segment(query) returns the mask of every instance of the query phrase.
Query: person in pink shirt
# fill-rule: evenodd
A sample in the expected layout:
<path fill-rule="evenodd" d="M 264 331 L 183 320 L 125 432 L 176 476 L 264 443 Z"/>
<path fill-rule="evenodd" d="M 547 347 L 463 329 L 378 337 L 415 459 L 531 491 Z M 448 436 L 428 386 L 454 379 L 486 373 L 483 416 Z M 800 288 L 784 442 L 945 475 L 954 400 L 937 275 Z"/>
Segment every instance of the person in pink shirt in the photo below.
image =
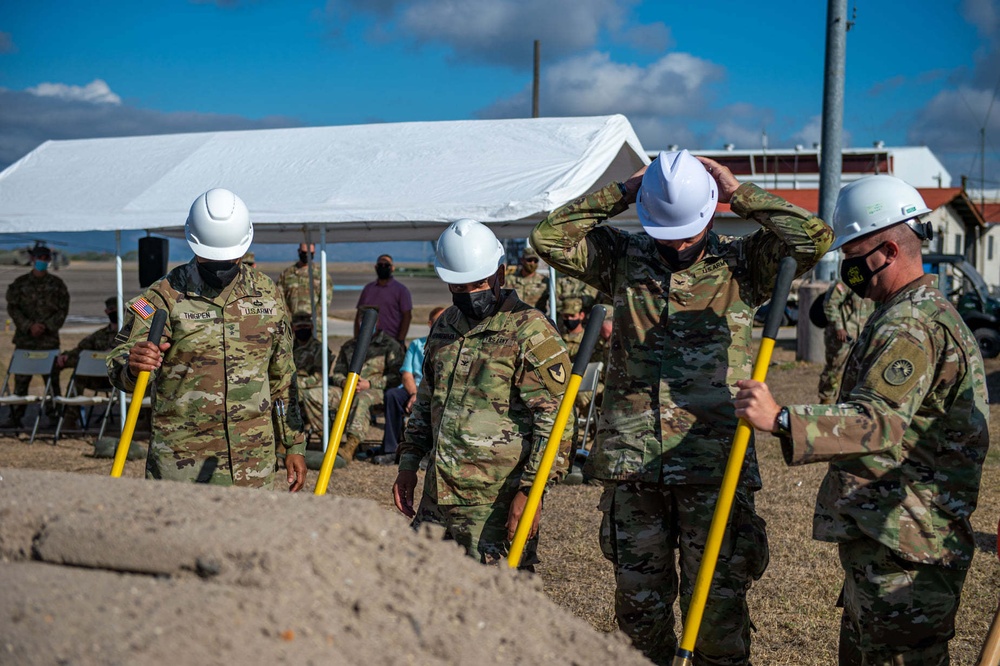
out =
<path fill-rule="evenodd" d="M 383 254 L 378 257 L 375 266 L 377 279 L 367 284 L 362 291 L 357 304 L 357 313 L 355 321 L 355 338 L 360 328 L 361 315 L 363 308 L 372 307 L 376 308 L 379 314 L 376 330 L 381 330 L 404 345 L 412 317 L 412 300 L 410 292 L 406 286 L 393 278 L 394 265 L 391 255 Z"/>

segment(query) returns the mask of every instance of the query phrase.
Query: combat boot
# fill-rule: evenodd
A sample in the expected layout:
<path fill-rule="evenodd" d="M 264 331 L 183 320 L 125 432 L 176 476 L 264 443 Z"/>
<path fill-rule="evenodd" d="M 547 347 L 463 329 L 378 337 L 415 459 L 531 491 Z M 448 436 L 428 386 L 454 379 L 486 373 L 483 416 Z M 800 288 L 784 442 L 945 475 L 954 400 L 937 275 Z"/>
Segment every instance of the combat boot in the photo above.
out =
<path fill-rule="evenodd" d="M 354 456 L 360 444 L 360 439 L 355 435 L 349 433 L 346 437 L 345 442 L 340 447 L 338 451 L 338 455 L 342 455 L 345 460 L 349 462 L 354 459 Z"/>

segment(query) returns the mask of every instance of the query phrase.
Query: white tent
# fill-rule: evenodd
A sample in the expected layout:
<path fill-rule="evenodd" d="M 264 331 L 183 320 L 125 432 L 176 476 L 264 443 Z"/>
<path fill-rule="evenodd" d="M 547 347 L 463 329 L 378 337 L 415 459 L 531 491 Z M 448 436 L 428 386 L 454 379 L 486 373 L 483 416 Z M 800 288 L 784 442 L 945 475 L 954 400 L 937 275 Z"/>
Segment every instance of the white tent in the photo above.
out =
<path fill-rule="evenodd" d="M 338 242 L 384 240 L 433 240 L 450 221 L 469 217 L 488 224 L 502 237 L 524 237 L 548 211 L 613 180 L 623 180 L 649 161 L 627 118 L 619 115 L 601 117 L 435 122 L 220 132 L 46 142 L 0 173 L 0 233 L 145 230 L 180 235 L 191 202 L 205 190 L 222 186 L 239 194 L 248 205 L 255 228 L 255 242 L 298 242 L 317 233 L 321 246 L 321 293 L 326 293 L 326 239 Z M 123 305 L 119 233 L 117 271 L 120 318 Z M 322 338 L 327 340 L 327 303 L 323 299 L 321 317 Z M 330 423 L 324 413 L 324 449 Z M 330 367 L 325 344 L 322 363 Z"/>
<path fill-rule="evenodd" d="M 180 234 L 190 203 L 206 189 L 223 186 L 242 196 L 251 212 L 257 242 L 299 242 L 305 230 L 328 229 L 334 241 L 425 240 L 435 239 L 447 223 L 465 216 L 490 224 L 501 237 L 523 236 L 548 210 L 614 180 L 622 180 L 649 161 L 627 119 L 619 115 L 600 117 L 454 121 L 218 132 L 46 142 L 0 173 L 0 233 L 29 233 L 104 230 L 144 230 Z"/>

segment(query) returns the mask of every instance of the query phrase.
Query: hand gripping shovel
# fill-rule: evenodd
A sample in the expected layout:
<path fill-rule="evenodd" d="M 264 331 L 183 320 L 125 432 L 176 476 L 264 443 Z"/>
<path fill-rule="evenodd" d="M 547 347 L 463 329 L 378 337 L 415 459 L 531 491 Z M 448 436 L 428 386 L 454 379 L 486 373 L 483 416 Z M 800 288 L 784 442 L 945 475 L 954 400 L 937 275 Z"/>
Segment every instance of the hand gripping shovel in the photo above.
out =
<path fill-rule="evenodd" d="M 717 502 L 688 610 L 681 641 L 676 651 L 672 666 L 690 666 L 693 660 L 696 641 L 725 531 L 729 518 L 742 467 L 752 431 L 751 425 L 741 418 L 735 434 Z M 752 374 L 752 379 L 764 383 L 797 264 L 793 258 L 787 257 L 781 261 Z"/>
<path fill-rule="evenodd" d="M 150 375 L 150 371 L 141 371 L 136 381 L 127 413 L 126 422 L 119 441 L 110 475 L 116 478 L 120 477 L 124 469 L 142 402 Z M 157 309 L 153 315 L 148 334 L 147 341 L 158 345 L 160 341 L 167 316 L 167 309 Z"/>
<path fill-rule="evenodd" d="M 589 320 L 578 352 L 573 365 L 570 378 L 562 399 L 555 421 L 544 450 L 543 456 L 531 487 L 524 510 L 520 518 L 508 556 L 508 564 L 511 569 L 518 567 L 551 471 L 567 421 L 572 411 L 579 388 L 600 332 L 601 327 L 607 311 L 602 305 L 595 305 L 591 311 Z"/>
<path fill-rule="evenodd" d="M 349 371 L 343 388 L 341 400 L 336 414 L 327 448 L 321 466 L 314 493 L 316 495 L 326 495 L 336 456 L 353 400 L 361 371 L 365 362 L 369 345 L 374 334 L 378 313 L 376 309 L 367 309 L 364 313 L 356 347 L 349 366 Z"/>

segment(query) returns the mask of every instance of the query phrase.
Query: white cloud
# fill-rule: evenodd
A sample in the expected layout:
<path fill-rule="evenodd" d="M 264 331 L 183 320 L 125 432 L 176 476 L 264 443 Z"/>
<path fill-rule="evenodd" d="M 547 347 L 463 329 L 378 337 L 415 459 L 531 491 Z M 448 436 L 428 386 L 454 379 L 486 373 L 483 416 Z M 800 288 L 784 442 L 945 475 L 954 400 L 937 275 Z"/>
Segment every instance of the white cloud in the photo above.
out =
<path fill-rule="evenodd" d="M 96 79 L 85 86 L 68 85 L 63 83 L 42 83 L 32 88 L 28 88 L 26 91 L 41 97 L 52 97 L 60 99 L 94 103 L 120 105 L 122 99 L 113 92 L 105 81 L 100 79 Z"/>
<path fill-rule="evenodd" d="M 256 120 L 239 116 L 192 112 L 163 112 L 126 105 L 101 81 L 96 81 L 88 86 L 80 87 L 57 83 L 44 84 L 23 92 L 0 88 L 0 169 L 4 168 L 46 140 L 230 130 L 297 126 L 301 123 L 293 119 L 281 117 L 269 117 Z M 103 85 L 91 89 L 90 93 L 79 92 L 91 87 L 96 83 Z"/>
<path fill-rule="evenodd" d="M 961 13 L 968 22 L 976 27 L 980 35 L 990 37 L 995 36 L 1000 29 L 1000 11 L 995 0 L 963 0 L 961 7 Z"/>
<path fill-rule="evenodd" d="M 723 77 L 723 68 L 687 53 L 671 53 L 645 67 L 615 62 L 606 53 L 592 52 L 556 63 L 545 69 L 541 81 L 540 106 L 545 116 L 571 116 L 622 113 L 631 117 L 696 117 L 706 105 L 710 95 L 708 86 Z M 522 110 L 529 108 L 530 90 L 529 86 L 517 94 L 496 103 L 482 112 L 484 117 L 507 117 L 528 115 Z"/>
<path fill-rule="evenodd" d="M 640 24 L 633 19 L 632 10 L 639 0 L 410 0 L 329 0 L 325 10 L 326 19 L 334 24 L 335 33 L 353 15 L 365 15 L 376 19 L 370 35 L 413 40 L 417 45 L 442 44 L 450 47 L 455 58 L 526 68 L 531 66 L 534 39 L 540 40 L 543 60 L 549 62 L 593 48 L 604 30 L 615 42 L 626 43 L 643 50 L 667 48 L 670 41 L 669 29 L 662 23 Z"/>

